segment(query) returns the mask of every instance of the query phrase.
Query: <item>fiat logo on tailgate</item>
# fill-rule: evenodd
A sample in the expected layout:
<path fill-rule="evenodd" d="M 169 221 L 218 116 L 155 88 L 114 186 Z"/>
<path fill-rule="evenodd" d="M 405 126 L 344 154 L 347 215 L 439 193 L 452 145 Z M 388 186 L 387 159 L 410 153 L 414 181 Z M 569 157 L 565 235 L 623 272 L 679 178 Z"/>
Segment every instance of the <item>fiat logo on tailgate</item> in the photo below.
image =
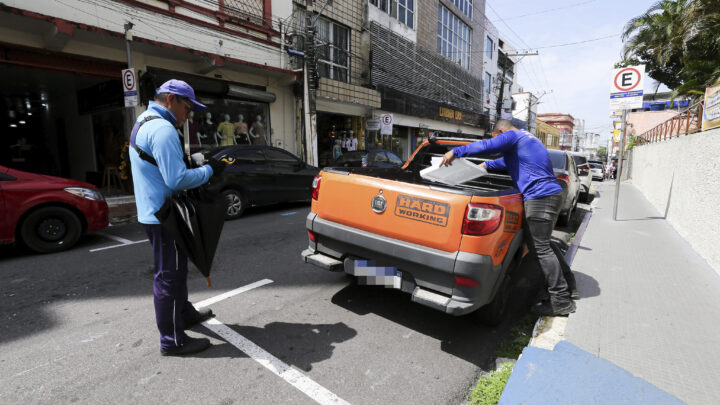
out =
<path fill-rule="evenodd" d="M 386 200 L 382 195 L 378 195 L 373 198 L 371 206 L 372 206 L 372 210 L 377 213 L 383 213 L 386 209 Z"/>

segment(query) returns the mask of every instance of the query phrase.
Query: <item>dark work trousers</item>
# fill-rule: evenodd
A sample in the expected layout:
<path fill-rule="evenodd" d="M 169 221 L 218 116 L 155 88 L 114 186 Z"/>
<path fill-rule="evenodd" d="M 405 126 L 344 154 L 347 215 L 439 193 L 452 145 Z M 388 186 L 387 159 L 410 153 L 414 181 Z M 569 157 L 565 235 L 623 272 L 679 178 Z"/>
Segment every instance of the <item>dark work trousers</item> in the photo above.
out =
<path fill-rule="evenodd" d="M 530 250 L 535 256 L 544 275 L 548 294 L 552 300 L 561 300 L 570 299 L 569 285 L 575 286 L 575 279 L 560 249 L 550 238 L 562 204 L 562 192 L 546 197 L 524 201 L 524 220 L 525 240 Z"/>
<path fill-rule="evenodd" d="M 162 349 L 170 349 L 182 345 L 185 338 L 184 326 L 187 321 L 197 316 L 197 311 L 188 300 L 187 278 L 188 266 L 188 260 L 186 256 L 177 250 L 173 239 L 167 235 L 160 224 L 143 224 L 153 249 L 154 263 L 154 303 L 157 326 L 161 336 L 160 341 Z"/>

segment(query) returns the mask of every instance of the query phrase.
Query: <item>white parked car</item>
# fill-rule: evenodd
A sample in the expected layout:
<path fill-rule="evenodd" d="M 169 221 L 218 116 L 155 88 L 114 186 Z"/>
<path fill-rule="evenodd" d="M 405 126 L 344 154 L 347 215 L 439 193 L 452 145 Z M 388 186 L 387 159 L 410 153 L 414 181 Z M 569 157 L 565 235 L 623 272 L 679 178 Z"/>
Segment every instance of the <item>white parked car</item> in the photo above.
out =
<path fill-rule="evenodd" d="M 581 192 L 583 200 L 586 201 L 588 200 L 591 184 L 593 179 L 590 173 L 590 167 L 586 155 L 576 152 L 568 152 L 572 156 L 577 168 L 581 184 Z"/>
<path fill-rule="evenodd" d="M 596 180 L 603 181 L 604 177 L 603 167 L 601 164 L 595 163 L 589 163 L 591 176 L 592 176 L 592 180 Z"/>

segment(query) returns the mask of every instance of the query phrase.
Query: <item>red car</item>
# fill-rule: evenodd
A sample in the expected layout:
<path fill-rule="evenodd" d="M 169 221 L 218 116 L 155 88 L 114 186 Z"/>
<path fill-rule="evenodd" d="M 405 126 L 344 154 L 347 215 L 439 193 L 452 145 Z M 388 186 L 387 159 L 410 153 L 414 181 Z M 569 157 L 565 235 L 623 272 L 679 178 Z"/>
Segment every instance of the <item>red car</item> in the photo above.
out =
<path fill-rule="evenodd" d="M 60 251 L 72 247 L 84 232 L 102 229 L 108 225 L 108 206 L 102 193 L 92 185 L 79 181 L 25 172 L 0 166 L 0 245 L 17 241 L 21 241 L 32 250 L 43 253 Z"/>

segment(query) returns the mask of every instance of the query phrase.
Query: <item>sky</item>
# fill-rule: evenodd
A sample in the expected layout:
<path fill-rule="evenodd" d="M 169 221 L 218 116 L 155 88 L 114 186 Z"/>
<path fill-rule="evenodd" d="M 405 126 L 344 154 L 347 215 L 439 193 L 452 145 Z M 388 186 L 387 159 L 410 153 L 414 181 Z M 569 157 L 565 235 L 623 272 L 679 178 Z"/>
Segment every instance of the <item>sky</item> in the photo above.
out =
<path fill-rule="evenodd" d="M 538 106 L 538 113 L 561 112 L 585 120 L 585 131 L 599 133 L 602 141 L 609 139 L 612 126 L 610 119 L 609 98 L 613 65 L 622 58 L 621 32 L 630 19 L 640 15 L 654 4 L 654 0 L 486 0 L 485 14 L 498 30 L 501 36 L 519 51 L 538 51 L 540 56 L 526 56 L 520 61 L 516 75 L 517 81 L 524 89 L 538 96 L 544 93 Z M 543 47 L 579 42 L 609 36 L 613 37 L 580 44 L 548 48 Z M 652 79 L 646 78 L 645 93 L 655 90 Z"/>

